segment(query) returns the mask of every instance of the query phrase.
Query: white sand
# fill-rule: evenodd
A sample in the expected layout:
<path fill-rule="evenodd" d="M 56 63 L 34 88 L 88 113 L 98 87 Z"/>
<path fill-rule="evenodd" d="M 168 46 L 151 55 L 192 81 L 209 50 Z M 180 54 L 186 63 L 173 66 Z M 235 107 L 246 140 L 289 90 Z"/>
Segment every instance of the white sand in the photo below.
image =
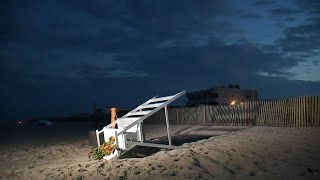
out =
<path fill-rule="evenodd" d="M 165 179 L 211 179 L 214 177 L 241 177 L 245 178 L 248 176 L 293 176 L 297 177 L 306 176 L 311 176 L 320 177 L 320 145 L 319 141 L 320 133 L 320 128 L 247 127 L 237 131 L 233 131 L 238 127 L 171 126 L 172 134 L 181 135 L 220 135 L 193 143 L 185 144 L 180 148 L 173 150 L 162 150 L 153 155 L 142 158 L 115 159 L 110 161 L 103 160 L 93 161 L 89 161 L 87 155 L 90 149 L 87 139 L 51 139 L 46 143 L 33 145 L 23 144 L 0 146 L 0 179 Z M 146 136 L 150 138 L 160 137 L 165 135 L 165 131 L 159 131 L 165 127 L 158 127 L 154 125 L 146 125 Z"/>

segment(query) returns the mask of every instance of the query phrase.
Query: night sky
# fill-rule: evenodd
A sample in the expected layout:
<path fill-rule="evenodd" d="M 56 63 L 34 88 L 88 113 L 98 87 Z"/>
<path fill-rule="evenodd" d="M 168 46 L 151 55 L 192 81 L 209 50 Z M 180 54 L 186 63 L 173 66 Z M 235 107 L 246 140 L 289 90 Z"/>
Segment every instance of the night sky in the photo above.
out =
<path fill-rule="evenodd" d="M 184 90 L 191 91 L 220 85 L 239 84 L 241 88 L 257 88 L 260 99 L 283 98 L 308 95 L 320 95 L 320 1 L 316 0 L 287 1 L 267 0 L 250 1 L 244 0 L 193 0 L 134 0 L 130 1 L 114 0 L 29 0 L 3 0 L 0 5 L 0 83 L 0 120 L 25 119 L 38 116 L 75 114 L 92 112 L 93 100 L 100 106 L 114 106 L 122 108 L 132 108 L 155 95 L 168 95 Z"/>

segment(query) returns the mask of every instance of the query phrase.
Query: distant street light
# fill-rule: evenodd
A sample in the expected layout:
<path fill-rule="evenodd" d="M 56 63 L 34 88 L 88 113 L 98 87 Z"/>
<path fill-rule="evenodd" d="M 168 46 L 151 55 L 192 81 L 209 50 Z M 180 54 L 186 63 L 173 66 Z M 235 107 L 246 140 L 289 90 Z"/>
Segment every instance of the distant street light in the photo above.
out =
<path fill-rule="evenodd" d="M 232 101 L 230 104 L 231 106 L 235 105 L 236 101 Z"/>

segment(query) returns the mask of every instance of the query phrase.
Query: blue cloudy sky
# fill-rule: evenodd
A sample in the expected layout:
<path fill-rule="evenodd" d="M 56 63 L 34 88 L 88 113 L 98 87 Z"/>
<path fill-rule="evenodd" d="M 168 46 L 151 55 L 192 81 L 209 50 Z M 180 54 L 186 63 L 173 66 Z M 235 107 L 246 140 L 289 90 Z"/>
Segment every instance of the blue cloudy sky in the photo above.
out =
<path fill-rule="evenodd" d="M 263 0 L 193 0 L 163 0 L 159 1 L 141 0 L 126 1 L 120 0 L 32 0 L 28 1 L 18 0 L 5 0 L 0 3 L 0 95 L 1 119 L 10 119 L 29 118 L 42 115 L 69 114 L 86 113 L 91 111 L 94 99 L 99 106 L 112 106 L 130 108 L 157 94 L 164 95 L 184 90 L 190 91 L 233 83 L 238 84 L 243 88 L 257 88 L 260 99 L 282 98 L 307 95 L 320 95 L 320 0 L 293 0 L 289 1 Z"/>

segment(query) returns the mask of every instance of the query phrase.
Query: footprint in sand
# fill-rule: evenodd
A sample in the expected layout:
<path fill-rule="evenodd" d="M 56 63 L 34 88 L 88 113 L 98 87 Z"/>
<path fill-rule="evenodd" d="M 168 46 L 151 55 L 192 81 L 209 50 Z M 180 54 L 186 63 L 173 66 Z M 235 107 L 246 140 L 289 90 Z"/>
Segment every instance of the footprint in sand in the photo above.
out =
<path fill-rule="evenodd" d="M 308 168 L 306 169 L 308 170 L 306 170 L 308 174 L 315 175 L 319 175 L 320 173 L 320 171 L 316 169 Z"/>
<path fill-rule="evenodd" d="M 255 165 L 259 165 L 261 163 L 257 161 L 254 162 Z"/>

